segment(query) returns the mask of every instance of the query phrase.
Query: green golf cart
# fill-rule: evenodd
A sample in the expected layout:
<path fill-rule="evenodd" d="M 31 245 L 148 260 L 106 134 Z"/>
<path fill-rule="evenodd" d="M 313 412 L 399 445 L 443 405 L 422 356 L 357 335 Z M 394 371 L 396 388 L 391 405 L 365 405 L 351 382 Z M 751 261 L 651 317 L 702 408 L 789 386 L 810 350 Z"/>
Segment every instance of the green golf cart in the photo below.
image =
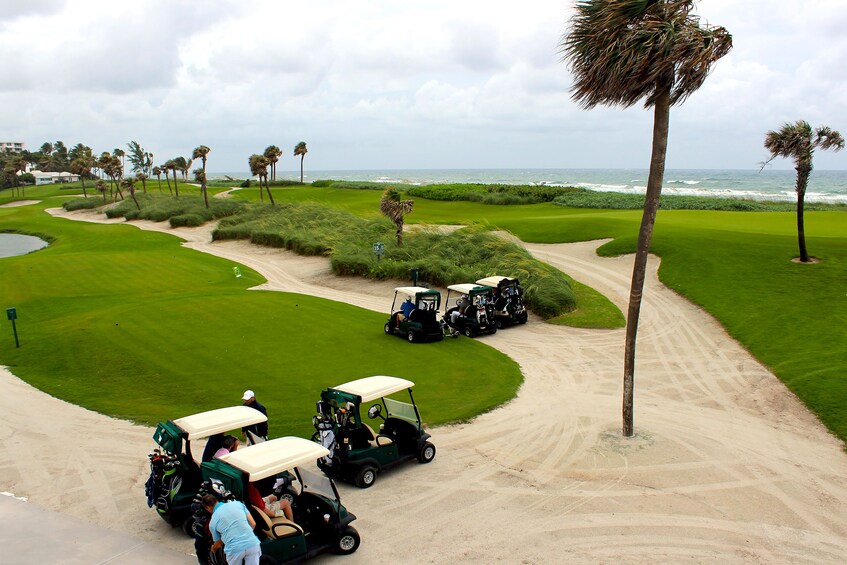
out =
<path fill-rule="evenodd" d="M 359 534 L 350 524 L 357 518 L 341 504 L 337 489 L 332 480 L 315 468 L 315 461 L 329 453 L 325 448 L 309 440 L 290 436 L 271 440 L 244 448 L 201 464 L 203 480 L 218 481 L 235 499 L 244 502 L 256 522 L 256 535 L 260 539 L 263 564 L 270 565 L 299 562 L 327 551 L 332 551 L 338 554 L 351 554 L 358 549 L 360 542 Z M 250 504 L 247 488 L 250 482 L 255 483 L 274 476 L 285 491 L 279 494 L 291 502 L 294 521 L 281 517 L 271 518 L 257 507 Z M 221 549 L 211 561 L 225 564 L 225 557 Z M 260 492 L 263 497 L 270 493 Z M 212 545 L 208 539 L 206 547 Z"/>
<path fill-rule="evenodd" d="M 445 300 L 444 323 L 454 332 L 460 333 L 467 337 L 496 333 L 497 329 L 494 318 L 493 289 L 489 286 L 474 284 L 454 284 L 448 286 L 447 296 Z M 451 297 L 455 299 L 451 307 Z"/>
<path fill-rule="evenodd" d="M 438 291 L 422 287 L 400 287 L 396 288 L 390 312 L 390 317 L 384 326 L 384 333 L 403 336 L 410 342 L 429 341 L 441 341 L 444 337 L 444 331 L 438 318 L 441 296 Z M 402 309 L 406 301 L 413 307 L 407 315 L 403 313 Z"/>
<path fill-rule="evenodd" d="M 151 473 L 145 486 L 148 506 L 155 507 L 158 514 L 173 527 L 181 526 L 187 535 L 191 536 L 191 505 L 201 483 L 200 467 L 192 453 L 192 443 L 219 434 L 267 421 L 267 416 L 250 407 L 241 405 L 213 410 L 159 423 L 153 437 L 159 447 L 149 454 Z"/>
<path fill-rule="evenodd" d="M 318 413 L 312 420 L 316 430 L 312 440 L 320 443 L 330 451 L 329 455 L 318 461 L 318 466 L 330 476 L 350 482 L 361 488 L 367 488 L 373 485 L 379 472 L 405 461 L 416 459 L 422 463 L 429 463 L 435 457 L 436 448 L 428 439 L 432 436 L 424 431 L 420 415 L 412 394 L 414 383 L 408 380 L 389 376 L 371 376 L 324 390 L 317 405 Z M 387 396 L 407 390 L 409 402 L 403 402 Z M 365 415 L 370 420 L 381 419 L 377 432 L 364 419 Z M 374 402 L 368 409 L 365 405 Z"/>
<path fill-rule="evenodd" d="M 528 319 L 528 312 L 523 301 L 523 290 L 518 279 L 513 277 L 495 275 L 476 280 L 477 284 L 491 286 L 494 290 L 494 322 L 497 328 L 501 329 L 516 324 L 525 324 Z"/>

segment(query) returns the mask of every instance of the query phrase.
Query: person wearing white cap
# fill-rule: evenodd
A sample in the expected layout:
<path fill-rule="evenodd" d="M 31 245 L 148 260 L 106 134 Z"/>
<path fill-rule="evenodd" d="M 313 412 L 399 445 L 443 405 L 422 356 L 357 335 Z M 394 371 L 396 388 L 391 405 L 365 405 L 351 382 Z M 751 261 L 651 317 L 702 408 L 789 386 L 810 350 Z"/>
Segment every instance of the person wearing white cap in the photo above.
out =
<path fill-rule="evenodd" d="M 262 439 L 267 441 L 268 431 L 268 423 L 265 421 L 242 428 L 242 434 L 246 436 L 247 431 L 251 432 Z M 257 410 L 266 416 L 267 416 L 267 411 L 265 407 L 256 400 L 254 392 L 251 390 L 246 390 L 242 396 L 243 404 Z"/>

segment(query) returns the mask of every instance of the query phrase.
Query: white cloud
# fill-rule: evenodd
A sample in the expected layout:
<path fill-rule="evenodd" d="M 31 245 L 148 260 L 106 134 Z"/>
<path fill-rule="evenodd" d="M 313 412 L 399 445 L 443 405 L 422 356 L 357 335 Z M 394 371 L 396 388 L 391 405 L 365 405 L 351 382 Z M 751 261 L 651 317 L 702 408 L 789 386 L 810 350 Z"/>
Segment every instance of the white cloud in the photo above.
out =
<path fill-rule="evenodd" d="M 309 164 L 313 169 L 434 167 L 647 167 L 652 116 L 650 110 L 606 108 L 583 111 L 569 99 L 570 76 L 557 51 L 573 3 L 559 0 L 529 0 L 521 4 L 475 0 L 412 2 L 345 0 L 305 3 L 169 0 L 142 0 L 134 3 L 70 0 L 63 2 L 17 2 L 0 16 L 0 103 L 5 109 L 0 138 L 23 139 L 31 146 L 58 139 L 110 150 L 134 138 L 163 159 L 186 153 L 201 142 L 212 147 L 211 170 L 244 170 L 247 156 L 272 143 L 281 147 L 294 170 L 293 145 L 302 139 L 310 143 Z M 703 87 L 672 113 L 668 167 L 750 167 L 763 158 L 763 133 L 787 120 L 805 119 L 847 131 L 847 114 L 843 102 L 847 93 L 847 43 L 842 32 L 847 22 L 842 0 L 810 0 L 800 5 L 773 0 L 710 0 L 697 3 L 697 12 L 711 23 L 725 25 L 734 36 L 735 50 L 718 63 Z M 817 168 L 847 168 L 845 155 L 816 156 Z"/>

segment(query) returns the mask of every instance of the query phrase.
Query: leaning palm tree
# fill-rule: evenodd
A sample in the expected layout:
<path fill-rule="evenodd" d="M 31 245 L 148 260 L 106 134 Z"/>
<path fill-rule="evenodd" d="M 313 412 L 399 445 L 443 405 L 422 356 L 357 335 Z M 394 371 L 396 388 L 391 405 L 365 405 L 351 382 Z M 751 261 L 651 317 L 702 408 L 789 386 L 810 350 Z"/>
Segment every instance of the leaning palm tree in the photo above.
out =
<path fill-rule="evenodd" d="M 263 155 L 252 154 L 248 161 L 252 174 L 259 177 L 259 191 L 261 197 L 262 191 L 262 183 L 264 178 L 264 185 L 272 205 L 276 205 L 267 182 L 268 174 L 269 159 Z"/>
<path fill-rule="evenodd" d="M 664 176 L 670 106 L 682 102 L 702 85 L 713 63 L 728 53 L 733 45 L 731 35 L 722 27 L 701 26 L 698 18 L 692 14 L 694 0 L 582 0 L 577 3 L 569 32 L 562 38 L 561 51 L 574 75 L 572 98 L 588 110 L 599 104 L 618 105 L 627 108 L 646 97 L 645 107 L 654 109 L 654 119 L 651 162 L 631 284 L 626 331 L 623 395 L 623 436 L 633 436 L 633 393 L 635 346 L 647 258 Z"/>
<path fill-rule="evenodd" d="M 274 181 L 276 180 L 276 165 L 279 159 L 283 152 L 276 145 L 271 145 L 266 148 L 263 154 L 269 161 L 271 169 L 271 180 Z"/>
<path fill-rule="evenodd" d="M 209 208 L 208 196 L 207 195 L 206 172 L 206 166 L 207 156 L 210 151 L 210 148 L 204 145 L 200 145 L 193 150 L 192 156 L 192 160 L 201 159 L 202 162 L 201 191 L 203 195 L 206 208 Z M 195 172 L 195 178 L 197 178 L 196 171 Z"/>
<path fill-rule="evenodd" d="M 770 131 L 766 134 L 764 146 L 770 153 L 770 158 L 762 164 L 762 168 L 777 157 L 790 158 L 794 160 L 797 175 L 795 189 L 797 196 L 797 225 L 800 261 L 805 263 L 810 261 L 805 242 L 804 223 L 804 198 L 810 175 L 813 168 L 813 156 L 815 149 L 832 149 L 836 151 L 843 149 L 845 144 L 844 139 L 840 133 L 825 126 L 813 130 L 809 123 L 799 119 L 795 124 L 785 123 L 779 131 Z"/>
<path fill-rule="evenodd" d="M 143 189 L 143 191 L 146 195 L 146 181 L 148 177 L 149 176 L 145 173 L 140 171 L 135 175 L 135 179 L 141 181 Z"/>
<path fill-rule="evenodd" d="M 161 175 L 163 171 L 162 170 L 159 166 L 154 166 L 152 169 L 152 174 L 156 176 L 158 180 L 158 185 L 160 192 L 162 192 L 161 183 Z M 168 183 L 169 185 L 169 180 Z"/>
<path fill-rule="evenodd" d="M 305 142 L 301 141 L 295 146 L 294 151 L 294 155 L 297 156 L 299 155 L 301 158 L 301 172 L 300 179 L 301 185 L 303 182 L 303 161 L 305 156 L 308 151 Z"/>
<path fill-rule="evenodd" d="M 140 206 L 138 201 L 136 197 L 135 180 L 132 178 L 126 178 L 121 181 L 121 185 L 128 190 L 129 193 L 138 210 L 140 210 Z"/>
<path fill-rule="evenodd" d="M 401 200 L 399 191 L 392 187 L 388 187 L 384 192 L 380 201 L 380 211 L 390 219 L 395 224 L 396 230 L 397 247 L 402 247 L 403 241 L 404 215 L 412 212 L 413 204 L 413 200 Z"/>

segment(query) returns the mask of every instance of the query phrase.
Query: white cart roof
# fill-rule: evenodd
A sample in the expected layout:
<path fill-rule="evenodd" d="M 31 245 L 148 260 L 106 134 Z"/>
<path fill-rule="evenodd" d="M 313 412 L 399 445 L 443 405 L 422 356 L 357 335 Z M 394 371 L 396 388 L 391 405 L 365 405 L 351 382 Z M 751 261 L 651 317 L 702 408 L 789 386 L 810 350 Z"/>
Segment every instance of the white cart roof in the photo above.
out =
<path fill-rule="evenodd" d="M 448 285 L 448 289 L 454 291 L 459 292 L 463 294 L 469 294 L 474 291 L 479 292 L 479 291 L 488 290 L 484 284 L 456 284 L 452 285 Z"/>
<path fill-rule="evenodd" d="M 299 466 L 315 462 L 319 458 L 329 455 L 329 451 L 318 443 L 298 437 L 288 436 L 240 448 L 234 452 L 221 456 L 220 460 L 248 474 L 250 482 L 255 481 L 287 471 Z"/>
<path fill-rule="evenodd" d="M 217 409 L 172 420 L 178 427 L 188 434 L 188 439 L 198 439 L 267 421 L 267 416 L 255 409 L 248 406 L 241 405 Z"/>
<path fill-rule="evenodd" d="M 408 296 L 414 296 L 419 293 L 424 292 L 433 292 L 433 289 L 422 287 L 411 286 L 409 287 L 396 287 L 394 292 L 404 294 Z"/>
<path fill-rule="evenodd" d="M 505 279 L 510 281 L 515 280 L 514 277 L 502 276 L 498 276 L 496 275 L 483 278 L 476 281 L 478 285 L 479 284 L 493 287 L 497 287 L 501 281 Z"/>
<path fill-rule="evenodd" d="M 360 379 L 339 385 L 332 388 L 346 393 L 360 396 L 363 402 L 368 402 L 414 386 L 413 382 L 405 379 L 389 376 L 373 376 Z"/>

